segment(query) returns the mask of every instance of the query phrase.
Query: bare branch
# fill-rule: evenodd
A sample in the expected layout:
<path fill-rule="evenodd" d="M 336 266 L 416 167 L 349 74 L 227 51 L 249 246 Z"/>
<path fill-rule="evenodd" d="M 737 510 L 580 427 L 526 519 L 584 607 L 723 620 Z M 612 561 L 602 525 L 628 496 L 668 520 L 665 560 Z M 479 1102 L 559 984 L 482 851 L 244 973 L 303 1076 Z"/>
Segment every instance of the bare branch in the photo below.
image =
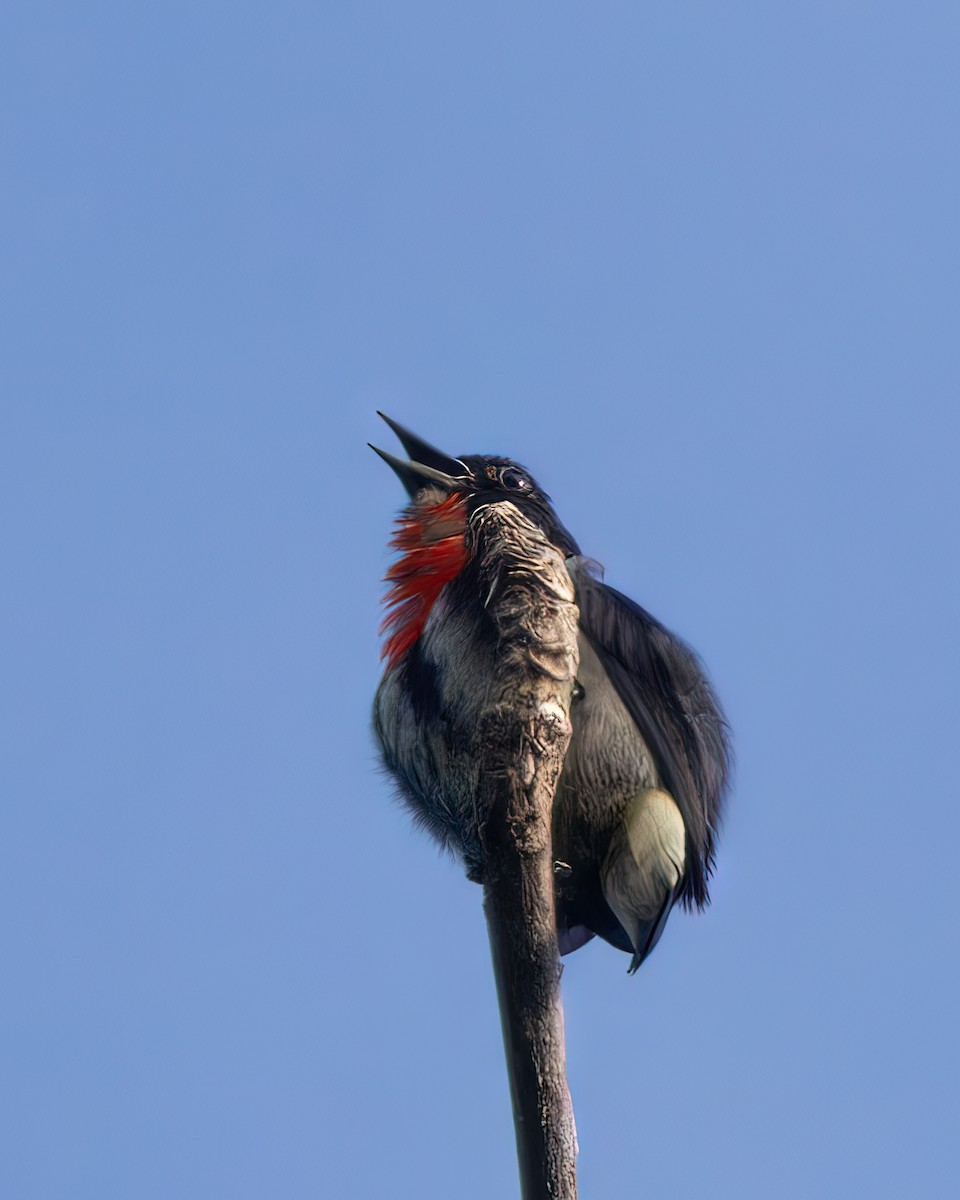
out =
<path fill-rule="evenodd" d="M 477 752 L 482 763 L 477 798 L 477 816 L 483 855 L 484 902 L 500 1008 L 515 1123 L 523 1200 L 576 1200 L 576 1132 L 566 1073 L 562 1004 L 560 998 L 551 825 L 553 800 L 571 733 L 568 707 L 577 664 L 577 609 L 563 559 L 539 531 L 510 504 L 492 504 L 476 513 L 470 528 L 480 554 L 501 567 L 497 586 L 486 604 L 499 632 L 498 685 L 477 727 Z"/>

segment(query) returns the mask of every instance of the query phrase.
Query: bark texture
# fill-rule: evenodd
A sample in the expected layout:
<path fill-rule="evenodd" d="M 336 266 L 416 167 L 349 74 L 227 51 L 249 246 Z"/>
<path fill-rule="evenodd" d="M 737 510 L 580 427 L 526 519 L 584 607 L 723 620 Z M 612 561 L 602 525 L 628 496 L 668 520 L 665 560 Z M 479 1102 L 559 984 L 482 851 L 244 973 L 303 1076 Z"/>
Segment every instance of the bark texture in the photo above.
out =
<path fill-rule="evenodd" d="M 477 820 L 483 856 L 484 903 L 496 979 L 516 1131 L 522 1200 L 575 1200 L 577 1145 L 573 1111 L 567 1082 L 555 911 L 555 887 L 551 829 L 553 799 L 571 733 L 569 706 L 577 665 L 577 610 L 563 558 L 511 503 L 487 505 L 475 514 L 469 529 L 479 555 L 497 581 L 486 603 L 499 635 L 497 684 L 477 725 L 477 750 L 482 764 L 477 793 Z"/>

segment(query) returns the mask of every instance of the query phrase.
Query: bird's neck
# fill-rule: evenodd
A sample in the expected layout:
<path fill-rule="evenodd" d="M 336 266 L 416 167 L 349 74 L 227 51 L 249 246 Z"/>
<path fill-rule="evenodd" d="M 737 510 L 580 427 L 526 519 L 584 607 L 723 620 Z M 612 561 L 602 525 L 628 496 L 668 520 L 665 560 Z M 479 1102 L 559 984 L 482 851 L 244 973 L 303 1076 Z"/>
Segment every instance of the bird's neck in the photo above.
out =
<path fill-rule="evenodd" d="M 467 520 L 466 500 L 462 495 L 427 492 L 401 514 L 389 546 L 402 555 L 388 570 L 385 579 L 390 586 L 383 600 L 387 610 L 379 632 L 386 635 L 382 650 L 388 669 L 394 666 L 419 638 L 432 608 L 444 586 L 457 577 L 467 562 L 465 539 Z"/>

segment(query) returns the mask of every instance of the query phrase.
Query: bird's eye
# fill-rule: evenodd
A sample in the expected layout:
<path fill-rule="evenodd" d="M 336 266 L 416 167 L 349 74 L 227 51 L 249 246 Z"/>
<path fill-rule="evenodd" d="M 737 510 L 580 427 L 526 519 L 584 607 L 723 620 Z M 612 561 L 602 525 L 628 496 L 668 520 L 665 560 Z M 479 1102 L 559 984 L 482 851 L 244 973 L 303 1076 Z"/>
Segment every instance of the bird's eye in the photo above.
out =
<path fill-rule="evenodd" d="M 503 486 L 510 489 L 523 491 L 530 490 L 531 486 L 530 481 L 519 471 L 513 468 L 506 468 L 501 472 L 500 481 Z"/>

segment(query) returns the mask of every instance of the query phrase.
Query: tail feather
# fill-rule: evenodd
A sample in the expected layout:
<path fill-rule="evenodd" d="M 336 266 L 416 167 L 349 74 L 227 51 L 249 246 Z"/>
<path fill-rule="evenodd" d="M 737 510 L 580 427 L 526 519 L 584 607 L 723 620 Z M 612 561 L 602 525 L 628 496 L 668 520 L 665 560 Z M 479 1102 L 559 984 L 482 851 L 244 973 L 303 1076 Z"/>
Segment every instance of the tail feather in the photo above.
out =
<path fill-rule="evenodd" d="M 628 974 L 635 974 L 639 967 L 655 947 L 663 933 L 670 912 L 676 899 L 677 889 L 673 888 L 666 896 L 656 919 L 646 924 L 646 937 L 643 936 L 644 928 L 643 923 L 637 922 L 635 934 L 631 938 L 635 951 L 628 968 Z"/>
<path fill-rule="evenodd" d="M 601 885 L 604 897 L 629 938 L 634 953 L 628 970 L 632 975 L 657 944 L 678 894 L 684 868 L 684 823 L 672 795 L 661 789 L 642 790 L 628 805 L 619 829 L 613 835 L 601 871 Z"/>

